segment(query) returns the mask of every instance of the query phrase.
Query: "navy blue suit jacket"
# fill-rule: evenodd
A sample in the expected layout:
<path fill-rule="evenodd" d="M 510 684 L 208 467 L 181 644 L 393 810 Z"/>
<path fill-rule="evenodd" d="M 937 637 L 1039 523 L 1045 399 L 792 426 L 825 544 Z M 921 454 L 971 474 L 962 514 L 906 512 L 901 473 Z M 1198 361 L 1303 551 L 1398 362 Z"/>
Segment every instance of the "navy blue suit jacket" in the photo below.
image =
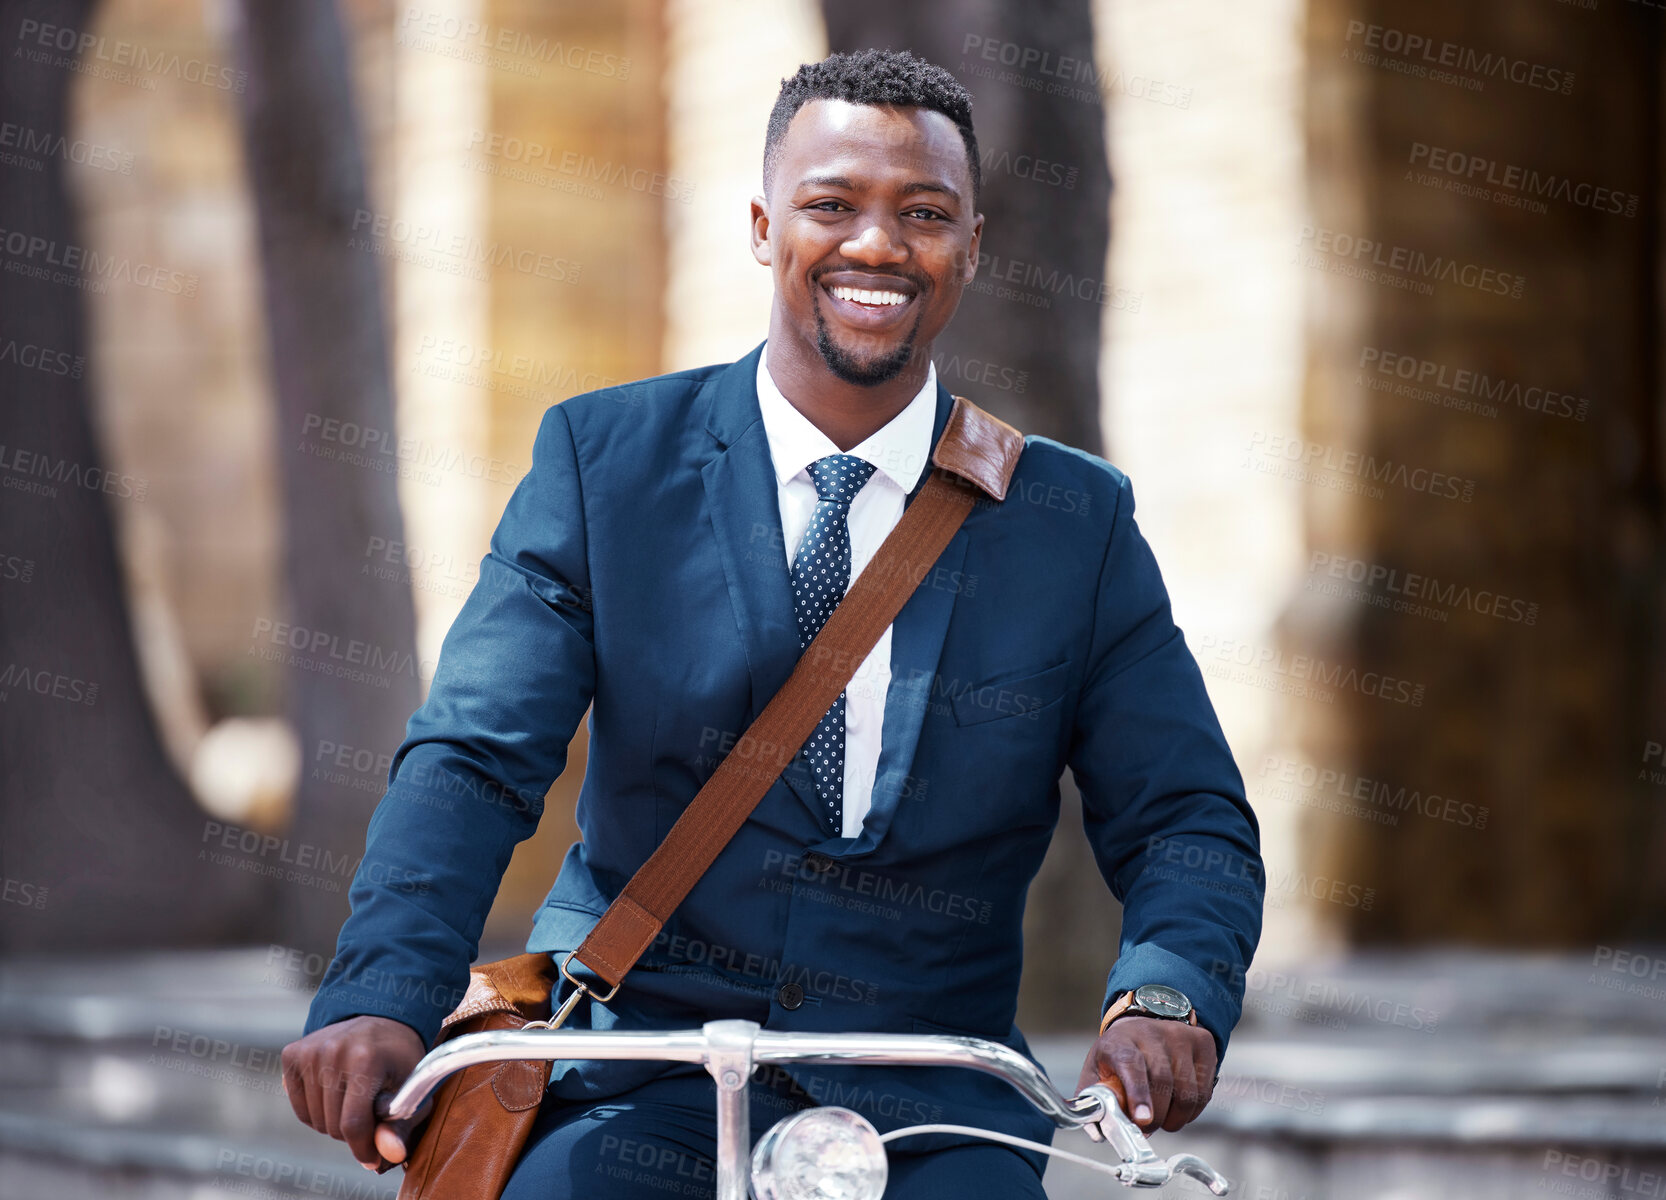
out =
<path fill-rule="evenodd" d="M 1194 660 L 1174 623 L 1157 564 L 1135 523 L 1128 479 L 1102 459 L 1032 435 L 1003 502 L 981 501 L 897 617 L 873 806 L 859 838 L 827 838 L 801 758 L 779 779 L 608 1005 L 582 1004 L 575 1021 L 598 1028 L 679 1028 L 722 1017 L 748 1017 L 773 1030 L 953 1031 L 1027 1048 L 1015 1024 L 1025 897 L 1058 822 L 1060 774 L 1073 770 L 1100 871 L 1124 907 L 1121 948 L 1105 994 L 1153 981 L 1185 991 L 1222 1050 L 1240 1011 L 1243 972 L 1260 935 L 1262 884 L 1256 823 Z M 588 764 L 576 810 L 581 831 L 533 925 L 528 950 L 574 949 L 790 672 L 800 652 L 772 467 L 754 382 L 760 348 L 741 360 L 576 396 L 545 413 L 528 473 L 510 498 L 473 591 L 446 638 L 428 699 L 412 718 L 372 822 L 335 959 L 312 1005 L 307 1029 L 366 1012 L 406 1021 L 430 1042 L 459 995 L 510 852 L 532 832 L 579 720 L 590 710 Z M 1001 1082 L 950 1069 L 818 1068 L 792 1072 L 818 1099 L 855 1106 L 883 1129 L 925 1120 L 969 1122 L 1045 1138 L 1050 1127 Z M 551 1087 L 572 1097 L 617 1094 L 663 1068 L 617 1064 L 557 1064 Z M 939 386 L 934 443 L 950 411 L 951 395 Z M 1097 883 L 1082 880 L 1082 903 L 1099 904 Z"/>

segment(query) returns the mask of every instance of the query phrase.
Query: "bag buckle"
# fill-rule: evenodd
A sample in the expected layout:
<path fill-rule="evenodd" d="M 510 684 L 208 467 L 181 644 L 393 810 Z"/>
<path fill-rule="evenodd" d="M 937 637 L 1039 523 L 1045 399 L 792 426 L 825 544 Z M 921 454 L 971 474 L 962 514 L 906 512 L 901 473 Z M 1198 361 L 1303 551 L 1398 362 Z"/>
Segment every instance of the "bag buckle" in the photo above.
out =
<path fill-rule="evenodd" d="M 581 1000 L 588 995 L 599 1003 L 607 1003 L 617 994 L 620 985 L 616 984 L 604 995 L 598 995 L 591 990 L 589 984 L 575 977 L 568 969 L 568 964 L 577 952 L 575 948 L 562 960 L 559 967 L 560 975 L 576 986 L 575 990 L 548 1020 L 530 1022 L 522 1026 L 523 1030 L 544 1028 L 557 1029 L 563 1025 Z"/>

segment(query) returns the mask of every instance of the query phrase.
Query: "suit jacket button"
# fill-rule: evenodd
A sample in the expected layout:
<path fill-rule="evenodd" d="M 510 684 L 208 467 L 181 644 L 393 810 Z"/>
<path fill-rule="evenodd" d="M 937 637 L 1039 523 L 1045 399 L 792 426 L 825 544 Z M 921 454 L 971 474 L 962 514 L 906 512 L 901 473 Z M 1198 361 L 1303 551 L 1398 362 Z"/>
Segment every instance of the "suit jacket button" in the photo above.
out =
<path fill-rule="evenodd" d="M 831 870 L 834 864 L 833 859 L 826 855 L 818 852 L 813 852 L 805 856 L 805 865 L 812 871 L 818 874 Z"/>
<path fill-rule="evenodd" d="M 777 994 L 777 1000 L 782 1007 L 790 1011 L 798 1009 L 804 1003 L 804 991 L 800 985 L 790 982 L 781 986 Z"/>

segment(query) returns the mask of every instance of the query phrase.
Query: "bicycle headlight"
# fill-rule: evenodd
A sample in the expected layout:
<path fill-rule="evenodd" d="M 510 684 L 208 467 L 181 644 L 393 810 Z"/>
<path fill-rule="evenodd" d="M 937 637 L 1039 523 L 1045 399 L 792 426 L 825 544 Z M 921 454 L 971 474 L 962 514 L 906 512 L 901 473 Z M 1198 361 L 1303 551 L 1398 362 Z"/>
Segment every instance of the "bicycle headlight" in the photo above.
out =
<path fill-rule="evenodd" d="M 759 1200 L 880 1200 L 887 1182 L 888 1166 L 884 1147 L 871 1123 L 857 1113 L 840 1107 L 814 1107 L 782 1119 L 760 1139 L 752 1155 L 753 1194 Z"/>

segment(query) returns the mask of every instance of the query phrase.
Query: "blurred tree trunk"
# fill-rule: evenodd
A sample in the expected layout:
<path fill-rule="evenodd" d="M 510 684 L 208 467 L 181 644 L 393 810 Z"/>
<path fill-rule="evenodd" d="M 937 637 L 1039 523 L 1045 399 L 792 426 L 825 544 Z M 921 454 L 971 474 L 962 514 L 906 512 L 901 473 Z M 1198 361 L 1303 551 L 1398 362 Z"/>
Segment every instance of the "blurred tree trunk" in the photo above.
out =
<path fill-rule="evenodd" d="M 402 543 L 387 325 L 376 256 L 353 245 L 355 222 L 370 210 L 349 53 L 339 14 L 331 0 L 290 0 L 274 5 L 248 1 L 241 6 L 238 53 L 249 78 L 242 106 L 248 167 L 256 205 L 283 480 L 289 619 L 310 647 L 295 656 L 305 662 L 339 664 L 355 640 L 392 668 L 367 670 L 382 680 L 365 683 L 320 670 L 296 669 L 289 674 L 289 709 L 302 749 L 302 770 L 290 840 L 340 855 L 361 855 L 373 797 L 329 783 L 316 767 L 330 744 L 389 755 L 402 738 L 405 721 L 419 702 L 414 609 L 408 588 L 392 604 L 357 573 L 373 537 Z M 286 938 L 308 950 L 329 948 L 347 912 L 346 892 L 294 885 L 284 890 Z"/>
<path fill-rule="evenodd" d="M 1009 0 L 947 0 L 929 5 L 900 4 L 892 0 L 823 0 L 830 50 L 906 49 L 954 73 L 974 98 L 973 119 L 983 171 L 980 207 L 986 218 L 977 276 L 935 349 L 941 383 L 1029 433 L 1042 434 L 1092 452 L 1101 453 L 1099 370 L 1103 302 L 1108 247 L 1110 185 L 1103 108 L 1095 92 L 1091 0 L 1065 0 L 1040 6 Z M 1079 797 L 1067 774 L 1059 831 L 1030 891 L 1025 924 L 1029 939 L 1019 1006 L 1019 1021 L 1030 1031 L 1080 1030 L 1094 1021 L 1118 942 L 1120 909 L 1102 885 L 1082 827 Z M 988 45 L 1045 53 L 1052 72 L 1068 57 L 1082 64 L 1088 81 L 1071 84 L 1070 98 L 989 77 L 1005 70 L 978 53 Z M 1023 294 L 1023 300 L 997 295 L 997 287 Z"/>
<path fill-rule="evenodd" d="M 75 950 L 212 944 L 268 936 L 269 884 L 255 875 L 200 859 L 210 824 L 165 755 L 140 677 L 110 507 L 143 502 L 145 482 L 107 474 L 91 414 L 84 293 L 73 282 L 29 277 L 36 268 L 67 278 L 81 241 L 62 156 L 48 155 L 43 169 L 0 167 L 0 228 L 8 232 L 0 277 L 0 613 L 0 869 L 8 902 L 0 918 L 0 947 Z M 46 61 L 8 52 L 0 79 L 0 123 L 42 137 L 75 138 L 67 111 L 78 75 L 44 50 Z M 85 32 L 94 18 L 93 0 L 0 0 L 0 29 L 17 32 L 25 19 Z M 19 39 L 14 49 L 34 52 L 40 47 Z"/>
<path fill-rule="evenodd" d="M 1342 691 L 1335 704 L 1302 709 L 1303 740 L 1317 765 L 1400 792 L 1450 798 L 1487 820 L 1408 810 L 1392 824 L 1312 816 L 1308 860 L 1327 876 L 1377 890 L 1374 904 L 1331 913 L 1356 944 L 1401 946 L 1448 942 L 1515 947 L 1573 947 L 1662 937 L 1663 734 L 1661 390 L 1661 14 L 1633 4 L 1591 13 L 1556 4 L 1529 16 L 1470 0 L 1310 0 L 1307 23 L 1313 226 L 1376 244 L 1482 265 L 1521 283 L 1516 297 L 1442 281 L 1427 295 L 1403 288 L 1327 283 L 1334 296 L 1312 315 L 1304 419 L 1315 440 L 1378 462 L 1407 463 L 1475 484 L 1459 503 L 1431 491 L 1374 501 L 1315 494 L 1308 507 L 1313 549 L 1465 594 L 1444 622 L 1340 600 L 1296 605 L 1288 621 L 1292 642 L 1326 662 L 1414 681 L 1428 690 L 1419 708 Z M 1496 75 L 1480 87 L 1454 87 L 1373 62 L 1352 30 L 1382 24 L 1566 72 L 1567 91 L 1512 85 Z M 1362 371 L 1362 346 L 1441 373 L 1420 397 L 1381 390 L 1391 376 Z M 1455 161 L 1490 165 L 1479 194 L 1453 194 L 1453 167 L 1428 168 L 1408 149 L 1429 141 Z M 1451 372 L 1505 384 L 1478 413 L 1452 407 Z"/>
<path fill-rule="evenodd" d="M 1062 70 L 1061 59 L 1070 58 L 1093 70 L 1092 3 L 1081 0 L 1035 5 L 1016 0 L 946 0 L 928 5 L 901 4 L 891 0 L 824 0 L 823 8 L 830 50 L 906 49 L 954 73 L 974 97 L 973 120 L 984 166 L 981 205 L 986 218 L 978 275 L 936 348 L 941 382 L 1022 429 L 1097 453 L 1101 447 L 1098 374 L 1109 223 L 1110 181 L 1100 100 L 1053 95 L 980 74 L 1006 71 L 977 52 L 986 45 L 1011 46 L 1047 54 L 1048 71 Z M 1077 93 L 1094 91 L 1092 77 L 1069 85 Z M 1058 76 L 1031 73 L 1036 84 L 1059 82 Z M 1021 298 L 997 296 L 996 288 L 1021 293 Z"/>

